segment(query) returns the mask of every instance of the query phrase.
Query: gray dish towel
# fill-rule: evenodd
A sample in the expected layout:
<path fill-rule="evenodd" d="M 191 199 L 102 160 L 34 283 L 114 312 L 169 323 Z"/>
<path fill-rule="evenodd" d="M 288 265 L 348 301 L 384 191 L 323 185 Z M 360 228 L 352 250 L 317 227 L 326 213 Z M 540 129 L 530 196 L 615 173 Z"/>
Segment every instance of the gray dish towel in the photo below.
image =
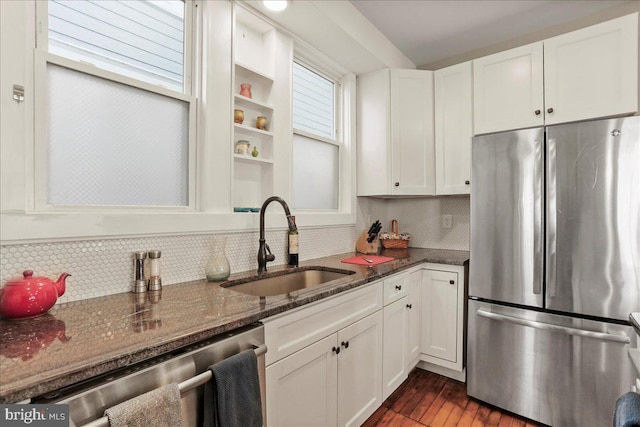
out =
<path fill-rule="evenodd" d="M 121 403 L 106 410 L 104 415 L 108 416 L 110 427 L 177 427 L 182 426 L 182 421 L 180 395 L 178 384 L 172 383 L 141 395 Z"/>
<path fill-rule="evenodd" d="M 204 427 L 259 427 L 263 425 L 259 378 L 257 364 L 257 358 L 253 350 L 246 350 L 209 367 L 213 375 L 211 380 L 205 384 L 204 397 Z"/>
<path fill-rule="evenodd" d="M 633 392 L 628 392 L 618 398 L 615 405 L 615 409 L 613 427 L 636 427 L 640 426 L 640 395 Z"/>

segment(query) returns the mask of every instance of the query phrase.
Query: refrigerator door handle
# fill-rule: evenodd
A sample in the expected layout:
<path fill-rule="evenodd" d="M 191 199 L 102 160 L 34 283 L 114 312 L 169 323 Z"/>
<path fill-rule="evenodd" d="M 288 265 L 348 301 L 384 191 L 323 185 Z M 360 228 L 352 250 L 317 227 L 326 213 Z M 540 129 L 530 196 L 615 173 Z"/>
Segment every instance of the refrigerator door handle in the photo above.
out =
<path fill-rule="evenodd" d="M 547 213 L 546 217 L 547 225 L 547 266 L 546 270 L 547 274 L 546 280 L 548 296 L 552 298 L 556 296 L 556 237 L 557 224 L 556 211 L 557 206 L 556 185 L 556 140 L 549 137 L 547 147 Z"/>
<path fill-rule="evenodd" d="M 544 188 L 542 184 L 543 178 L 543 173 L 542 169 L 543 163 L 543 144 L 540 139 L 534 140 L 534 148 L 536 155 L 536 162 L 534 162 L 534 179 L 535 193 L 533 215 L 534 239 L 533 294 L 538 295 L 542 293 L 543 257 L 542 240 L 542 200 Z"/>
<path fill-rule="evenodd" d="M 630 344 L 630 339 L 627 335 L 623 334 L 618 335 L 614 334 L 590 331 L 574 328 L 562 326 L 541 322 L 505 315 L 494 313 L 480 309 L 476 311 L 479 316 L 500 321 L 504 321 L 520 325 L 542 330 L 558 332 L 570 335 L 590 338 L 603 341 Z"/>

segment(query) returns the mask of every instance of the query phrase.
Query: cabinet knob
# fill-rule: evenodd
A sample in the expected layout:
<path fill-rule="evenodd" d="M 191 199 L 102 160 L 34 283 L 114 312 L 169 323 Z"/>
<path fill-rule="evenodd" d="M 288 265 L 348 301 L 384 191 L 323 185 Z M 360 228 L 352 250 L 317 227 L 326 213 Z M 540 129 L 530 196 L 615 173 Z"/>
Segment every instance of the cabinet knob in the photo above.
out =
<path fill-rule="evenodd" d="M 345 342 L 344 340 L 341 344 L 345 349 L 349 347 L 349 342 L 347 341 Z"/>
<path fill-rule="evenodd" d="M 409 309 L 412 309 L 412 304 L 408 304 L 405 306 Z"/>
<path fill-rule="evenodd" d="M 400 285 L 396 285 L 395 288 L 396 290 L 400 291 L 402 288 L 402 286 Z"/>
<path fill-rule="evenodd" d="M 336 353 L 337 354 L 341 353 L 340 352 L 340 347 L 335 347 L 335 345 L 332 349 L 332 351 Z"/>
<path fill-rule="evenodd" d="M 469 180 L 465 180 L 465 185 L 470 185 L 470 181 Z"/>
<path fill-rule="evenodd" d="M 453 285 L 454 283 L 455 285 L 455 281 L 454 280 L 450 280 L 449 283 Z"/>
<path fill-rule="evenodd" d="M 541 114 L 541 110 L 538 109 L 534 112 L 536 116 L 537 114 L 537 116 Z"/>
<path fill-rule="evenodd" d="M 399 182 L 395 182 L 394 186 L 397 187 L 399 187 L 400 183 Z"/>
<path fill-rule="evenodd" d="M 547 113 L 553 113 L 554 109 L 552 108 L 548 108 L 547 111 Z"/>

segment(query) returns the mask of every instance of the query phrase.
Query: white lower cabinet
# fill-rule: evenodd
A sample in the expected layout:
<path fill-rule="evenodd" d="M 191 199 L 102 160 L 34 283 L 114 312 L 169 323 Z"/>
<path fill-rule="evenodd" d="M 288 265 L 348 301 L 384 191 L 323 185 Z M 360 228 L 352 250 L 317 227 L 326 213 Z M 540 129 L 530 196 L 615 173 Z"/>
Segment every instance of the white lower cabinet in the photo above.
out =
<path fill-rule="evenodd" d="M 407 378 L 408 374 L 406 361 L 408 316 L 407 301 L 408 297 L 406 296 L 384 307 L 384 337 L 383 360 L 383 401 Z"/>
<path fill-rule="evenodd" d="M 382 312 L 379 311 L 338 332 L 338 341 L 342 349 L 337 358 L 338 362 L 338 421 L 337 426 L 360 426 L 382 403 L 381 389 L 383 326 Z"/>
<path fill-rule="evenodd" d="M 382 404 L 382 344 L 383 340 L 382 281 L 345 294 L 265 320 L 265 340 L 271 357 L 267 359 L 266 378 L 267 426 L 359 426 Z"/>
<path fill-rule="evenodd" d="M 321 340 L 266 368 L 266 382 L 267 426 L 331 426 L 336 424 L 337 416 L 337 401 L 338 359 L 333 348 L 337 347 L 337 336 L 334 334 Z"/>
<path fill-rule="evenodd" d="M 463 372 L 463 342 L 464 320 L 464 268 L 453 266 L 433 266 L 436 267 L 423 270 L 422 296 L 422 349 L 421 360 L 439 366 L 458 372 Z"/>
<path fill-rule="evenodd" d="M 418 363 L 427 363 L 426 369 L 447 375 L 441 369 L 463 373 L 464 267 L 425 263 L 355 290 L 263 320 L 265 327 L 265 339 L 268 349 L 266 360 L 266 409 L 268 426 L 358 426 L 374 413 L 384 400 L 406 380 L 409 371 Z"/>
<path fill-rule="evenodd" d="M 384 311 L 383 370 L 383 401 L 407 378 L 410 370 L 418 363 L 420 354 L 420 289 L 422 274 L 422 270 L 419 269 L 408 274 L 404 273 L 385 280 L 384 285 L 385 304 Z"/>
<path fill-rule="evenodd" d="M 382 366 L 382 313 L 379 311 L 281 360 L 266 368 L 268 426 L 359 426 L 382 404 L 380 389 Z"/>
<path fill-rule="evenodd" d="M 421 308 L 422 304 L 421 299 L 421 289 L 423 273 L 421 269 L 409 274 L 406 279 L 407 295 L 408 323 L 406 349 L 406 359 L 407 371 L 410 371 L 418 363 L 421 351 Z"/>

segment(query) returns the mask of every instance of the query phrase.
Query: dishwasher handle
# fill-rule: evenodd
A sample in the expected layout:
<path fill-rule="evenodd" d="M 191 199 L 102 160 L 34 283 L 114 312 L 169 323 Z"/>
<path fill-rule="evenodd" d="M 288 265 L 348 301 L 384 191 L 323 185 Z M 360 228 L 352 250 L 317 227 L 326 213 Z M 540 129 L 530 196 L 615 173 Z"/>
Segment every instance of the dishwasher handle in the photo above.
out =
<path fill-rule="evenodd" d="M 491 312 L 480 309 L 476 311 L 479 316 L 500 321 L 504 321 L 520 325 L 548 331 L 559 332 L 570 335 L 591 338 L 603 341 L 630 344 L 630 338 L 624 334 L 619 335 L 608 333 L 597 332 L 562 326 L 515 317 Z"/>
<path fill-rule="evenodd" d="M 179 390 L 181 395 L 191 390 L 207 383 L 212 377 L 212 372 L 208 368 L 206 371 L 187 380 L 183 381 L 178 384 Z M 80 427 L 109 427 L 109 422 L 108 417 L 104 416 L 82 426 Z M 255 355 L 259 357 L 267 352 L 267 347 L 264 343 L 254 348 Z"/>

